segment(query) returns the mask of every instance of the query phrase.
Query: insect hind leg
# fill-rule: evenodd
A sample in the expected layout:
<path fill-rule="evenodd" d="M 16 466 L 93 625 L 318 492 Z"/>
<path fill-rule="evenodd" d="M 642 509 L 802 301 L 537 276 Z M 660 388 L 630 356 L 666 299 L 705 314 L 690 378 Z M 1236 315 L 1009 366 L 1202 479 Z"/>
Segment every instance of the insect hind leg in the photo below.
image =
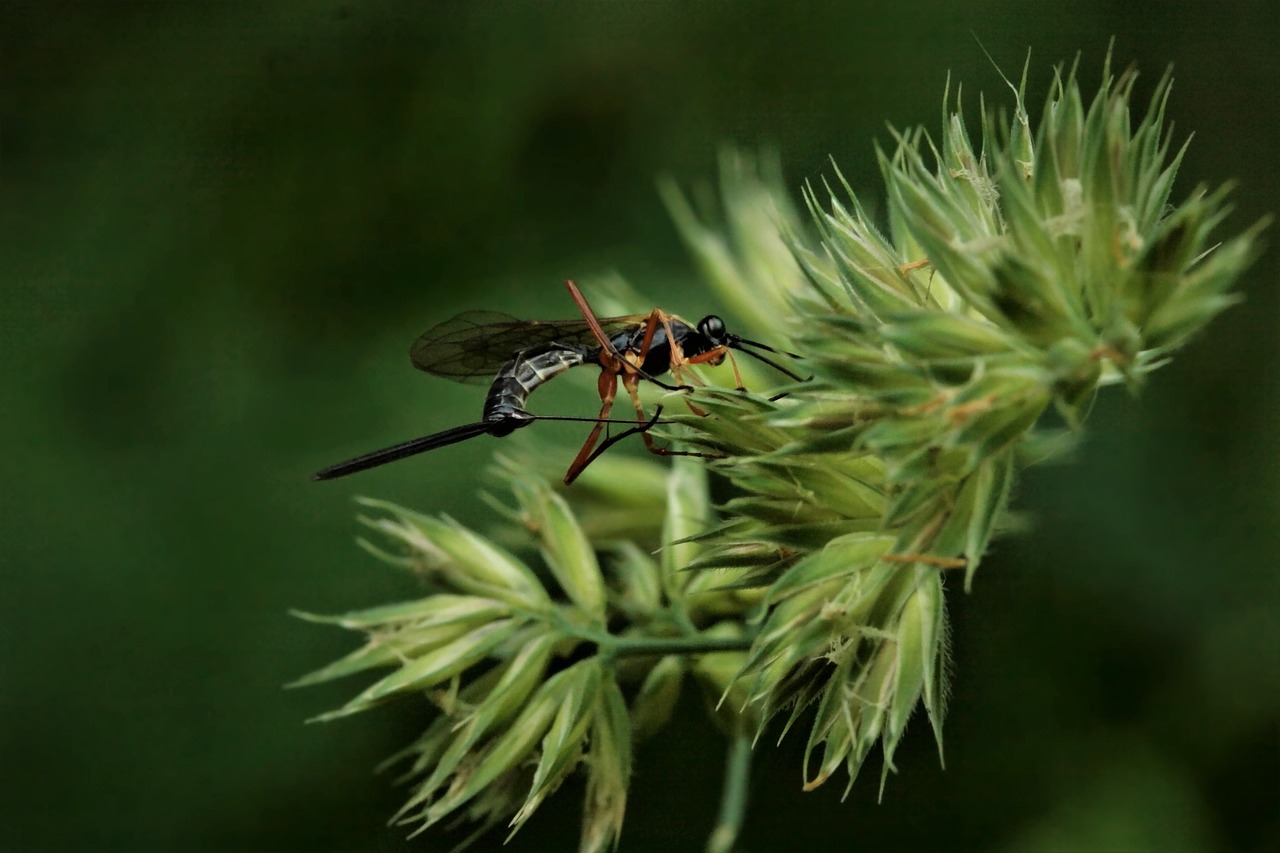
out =
<path fill-rule="evenodd" d="M 598 419 L 579 452 L 571 464 L 564 477 L 565 485 L 571 484 L 598 454 L 591 453 L 607 426 L 607 420 L 612 408 L 616 395 L 617 374 L 605 368 L 601 373 L 598 383 L 598 390 L 602 401 L 602 405 Z"/>

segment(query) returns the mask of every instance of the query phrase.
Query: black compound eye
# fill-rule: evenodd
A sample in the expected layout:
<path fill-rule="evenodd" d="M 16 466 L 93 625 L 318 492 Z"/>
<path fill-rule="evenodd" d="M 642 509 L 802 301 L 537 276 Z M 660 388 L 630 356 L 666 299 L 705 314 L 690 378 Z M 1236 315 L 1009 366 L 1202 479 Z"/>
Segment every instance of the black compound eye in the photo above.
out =
<path fill-rule="evenodd" d="M 722 320 L 718 317 L 714 315 L 709 315 L 701 320 L 698 325 L 698 331 L 704 336 L 710 340 L 717 342 L 723 340 L 726 332 L 725 326 Z"/>

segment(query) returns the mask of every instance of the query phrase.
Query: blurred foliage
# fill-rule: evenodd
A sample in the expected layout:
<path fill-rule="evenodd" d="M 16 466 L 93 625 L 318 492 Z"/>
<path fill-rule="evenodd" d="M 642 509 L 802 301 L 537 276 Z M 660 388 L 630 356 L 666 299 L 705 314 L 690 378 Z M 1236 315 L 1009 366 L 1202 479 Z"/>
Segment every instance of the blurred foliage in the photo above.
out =
<path fill-rule="evenodd" d="M 945 73 L 991 92 L 1003 86 L 970 35 L 973 30 L 1006 70 L 1018 67 L 1028 46 L 1045 62 L 1082 51 L 1091 70 L 1114 33 L 1117 64 L 1137 63 L 1148 94 L 1167 62 L 1177 70 L 1170 120 L 1198 136 L 1180 170 L 1184 184 L 1238 179 L 1236 225 L 1275 209 L 1280 118 L 1267 95 L 1280 81 L 1277 10 L 1262 0 L 1221 9 L 1183 2 L 973 3 L 821 4 L 408 4 L 381 2 L 58 3 L 5 1 L 0 7 L 0 256 L 3 260 L 3 549 L 0 848 L 400 849 L 401 835 L 381 827 L 398 794 L 366 769 L 421 730 L 416 710 L 392 707 L 335 734 L 297 723 L 345 694 L 283 693 L 282 683 L 344 647 L 284 615 L 289 606 L 327 612 L 412 594 L 410 579 L 375 570 L 350 546 L 352 489 L 486 524 L 475 475 L 494 446 L 479 441 L 336 486 L 308 483 L 310 470 L 364 449 L 475 418 L 475 390 L 430 380 L 409 368 L 404 351 L 422 329 L 467 307 L 531 316 L 568 316 L 560 280 L 624 273 L 652 302 L 695 317 L 716 307 L 709 293 L 689 289 L 690 269 L 653 184 L 661 172 L 687 183 L 712 176 L 720 143 L 777 147 L 790 185 L 827 173 L 830 153 L 856 189 L 875 174 L 870 138 L 934 118 Z M 1275 253 L 1267 254 L 1243 285 L 1245 297 L 1135 399 L 1101 399 L 1075 465 L 1034 472 L 1019 487 L 1032 529 L 989 555 L 972 596 L 950 594 L 954 655 L 965 662 L 949 715 L 947 771 L 939 771 L 928 737 L 907 738 L 894 760 L 904 775 L 876 806 L 874 785 L 802 795 L 796 744 L 760 754 L 746 833 L 763 850 L 857 837 L 869 849 L 924 847 L 1265 849 L 1280 844 L 1280 690 L 1279 384 Z M 699 845 L 720 784 L 721 741 L 693 708 L 679 707 L 679 722 L 636 752 L 636 773 L 665 783 L 637 791 L 629 805 L 628 846 Z M 549 802 L 518 839 L 524 849 L 558 849 L 577 834 L 575 796 Z M 539 394 L 540 411 L 574 414 L 587 404 L 572 385 Z M 546 424 L 544 432 L 572 444 L 575 431 Z"/>

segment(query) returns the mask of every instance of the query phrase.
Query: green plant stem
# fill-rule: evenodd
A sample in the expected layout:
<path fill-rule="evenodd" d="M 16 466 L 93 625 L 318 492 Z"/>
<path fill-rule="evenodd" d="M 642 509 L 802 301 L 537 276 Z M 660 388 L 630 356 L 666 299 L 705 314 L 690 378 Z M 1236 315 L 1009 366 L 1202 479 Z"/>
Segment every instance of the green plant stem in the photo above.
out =
<path fill-rule="evenodd" d="M 604 652 L 619 656 L 630 655 L 659 655 L 676 654 L 691 655 L 717 652 L 736 651 L 745 651 L 751 648 L 752 638 L 711 638 L 699 636 L 684 638 L 677 637 L 667 638 L 623 638 L 610 636 L 589 638 L 597 642 Z"/>
<path fill-rule="evenodd" d="M 717 826 L 709 837 L 707 847 L 708 853 L 730 853 L 740 832 L 745 815 L 752 756 L 752 738 L 744 732 L 737 732 L 731 740 L 726 762 L 725 780 Z"/>
<path fill-rule="evenodd" d="M 619 636 L 574 623 L 566 619 L 553 616 L 550 621 L 559 630 L 565 634 L 598 645 L 603 656 L 679 655 L 694 655 L 721 652 L 746 651 L 750 649 L 754 639 L 753 635 L 735 637 L 709 636 L 692 632 L 682 636 Z"/>

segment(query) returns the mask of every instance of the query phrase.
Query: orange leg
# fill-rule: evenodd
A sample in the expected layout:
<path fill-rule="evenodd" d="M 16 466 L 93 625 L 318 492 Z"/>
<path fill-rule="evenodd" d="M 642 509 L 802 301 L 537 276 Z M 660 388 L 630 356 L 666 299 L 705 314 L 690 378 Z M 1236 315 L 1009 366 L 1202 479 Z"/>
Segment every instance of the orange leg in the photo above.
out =
<path fill-rule="evenodd" d="M 645 332 L 638 355 L 639 364 L 643 364 L 647 356 L 657 329 L 660 323 L 666 329 L 666 315 L 655 307 L 646 320 Z M 670 333 L 668 328 L 667 334 L 670 340 Z"/>
<path fill-rule="evenodd" d="M 609 415 L 616 395 L 617 373 L 604 368 L 598 382 L 598 389 L 602 402 L 599 420 L 594 427 L 563 478 L 566 484 L 572 483 L 593 458 L 592 452 L 606 426 L 605 421 Z"/>
<path fill-rule="evenodd" d="M 670 325 L 670 316 L 663 312 L 658 318 L 663 328 L 669 342 L 670 356 L 670 362 L 669 369 L 678 383 L 685 384 L 681 368 L 688 363 Z M 690 375 L 691 379 L 699 384 L 704 384 L 695 376 Z M 658 313 L 656 308 L 654 313 Z"/>
<path fill-rule="evenodd" d="M 736 360 L 731 351 L 726 348 L 726 354 L 733 370 L 735 376 L 736 388 L 739 391 L 746 391 L 745 385 L 742 379 L 737 365 Z"/>
<path fill-rule="evenodd" d="M 685 391 L 679 386 L 671 386 L 658 378 L 652 377 L 639 368 L 649 354 L 649 348 L 660 323 L 666 331 L 668 341 L 673 341 L 671 334 L 671 327 L 668 323 L 666 311 L 654 309 L 646 320 L 644 338 L 640 345 L 639 361 L 634 364 L 614 346 L 612 339 L 608 336 L 582 292 L 570 279 L 563 283 L 568 289 L 568 293 L 577 307 L 604 355 L 609 357 L 613 364 L 607 364 L 602 360 L 605 368 L 611 368 L 618 373 L 624 371 L 639 374 L 641 379 L 647 379 L 660 388 L 665 388 L 669 391 Z"/>
<path fill-rule="evenodd" d="M 683 363 L 687 365 L 692 365 L 706 363 L 717 365 L 723 361 L 726 356 L 729 360 L 735 376 L 736 390 L 741 391 L 746 390 L 734 357 L 729 347 L 719 346 L 705 353 L 685 359 Z"/>
<path fill-rule="evenodd" d="M 667 390 L 687 390 L 688 386 L 682 380 L 675 367 L 682 362 L 679 345 L 675 340 L 670 325 L 670 315 L 658 308 L 654 308 L 645 321 L 645 331 L 638 351 L 634 353 L 629 352 L 621 357 L 627 365 L 624 369 L 629 373 L 649 381 Z M 679 385 L 670 385 L 659 380 L 654 376 L 645 372 L 641 367 L 646 360 L 658 327 L 662 327 L 668 339 L 670 352 L 668 368 Z"/>
<path fill-rule="evenodd" d="M 668 390 L 689 390 L 690 386 L 685 381 L 679 368 L 688 363 L 685 359 L 681 348 L 672 330 L 670 322 L 672 316 L 655 307 L 646 321 L 646 331 L 634 363 L 630 372 Z M 657 380 L 652 376 L 639 369 L 646 359 L 654 336 L 659 325 L 664 331 L 668 342 L 669 354 L 668 368 L 679 385 L 671 386 Z M 702 383 L 695 375 L 689 378 L 701 385 Z"/>
<path fill-rule="evenodd" d="M 602 328 L 596 315 L 583 295 L 572 280 L 567 280 L 566 284 L 571 296 L 584 318 L 597 341 L 606 353 L 621 361 L 622 356 L 613 345 L 609 337 Z"/>
<path fill-rule="evenodd" d="M 657 381 L 638 368 L 646 359 L 657 328 L 660 324 L 667 338 L 669 349 L 669 368 L 674 378 L 681 383 L 677 390 L 690 388 L 684 382 L 679 368 L 688 363 L 670 325 L 670 315 L 655 307 L 646 321 L 646 329 L 639 351 L 633 358 L 624 358 L 624 368 L 623 381 L 635 405 L 639 424 L 646 423 L 646 418 L 638 394 L 638 378 L 645 378 L 663 387 L 671 388 Z M 667 452 L 657 448 L 647 430 L 642 430 L 646 446 L 652 452 L 665 455 Z M 705 412 L 686 400 L 686 405 L 696 416 L 707 416 Z M 695 376 L 689 373 L 689 378 L 699 384 L 704 384 Z M 699 454 L 677 454 L 682 455 L 703 455 Z"/>
<path fill-rule="evenodd" d="M 662 324 L 665 333 L 669 342 L 670 354 L 670 370 L 673 377 L 684 387 L 689 387 L 685 379 L 686 374 L 689 381 L 701 385 L 706 385 L 699 377 L 691 372 L 686 373 L 683 368 L 690 364 L 700 363 L 710 359 L 698 357 L 694 359 L 687 359 L 672 330 L 670 323 L 670 316 L 663 312 L 658 318 Z M 692 413 L 700 417 L 705 417 L 708 413 L 686 400 L 686 404 Z M 659 313 L 655 308 L 655 314 Z"/>
<path fill-rule="evenodd" d="M 639 375 L 629 374 L 622 377 L 623 384 L 632 400 L 635 410 L 638 424 L 647 450 L 652 453 L 663 456 L 689 456 L 705 458 L 724 458 L 718 454 L 713 454 L 691 451 L 679 451 L 661 447 L 656 444 L 646 427 L 652 425 L 652 421 L 646 416 L 638 392 Z"/>
<path fill-rule="evenodd" d="M 638 424 L 646 423 L 647 417 L 638 393 L 638 385 L 639 377 L 635 374 L 629 374 L 622 377 L 623 384 L 633 403 Z M 643 433 L 643 439 L 647 449 L 654 453 L 660 453 L 652 437 L 647 431 Z"/>
<path fill-rule="evenodd" d="M 669 368 L 677 382 L 681 381 L 680 367 L 689 364 L 703 363 L 723 358 L 727 350 L 722 347 L 692 359 L 686 359 L 672 331 L 669 315 L 655 307 L 645 322 L 645 332 L 638 352 L 620 353 L 601 325 L 598 318 L 577 286 L 570 280 L 565 282 L 571 296 L 600 346 L 602 372 L 597 386 L 603 404 L 599 420 L 570 466 L 564 478 L 566 484 L 571 484 L 597 456 L 621 436 L 610 439 L 597 451 L 597 445 L 616 396 L 617 379 L 620 375 L 636 410 L 638 428 L 627 432 L 640 431 L 648 451 L 661 455 L 683 455 L 712 458 L 719 458 L 715 455 L 688 451 L 677 451 L 658 447 L 647 431 L 655 421 L 646 417 L 638 391 L 639 380 L 643 378 L 669 390 L 682 390 L 682 386 L 670 386 L 645 373 L 642 369 L 658 327 L 663 327 L 671 352 Z M 707 414 L 689 403 L 689 408 L 697 415 Z M 696 377 L 690 377 L 702 384 Z"/>
<path fill-rule="evenodd" d="M 571 484 L 576 477 L 597 458 L 615 444 L 637 433 L 644 434 L 658 422 L 662 411 L 662 406 L 656 406 L 654 415 L 646 421 L 609 438 L 599 444 L 586 459 L 583 465 L 571 476 L 566 476 L 565 485 Z"/>
<path fill-rule="evenodd" d="M 646 420 L 634 387 L 642 371 L 619 351 L 605 332 L 593 310 L 577 286 L 570 280 L 565 283 L 572 297 L 601 348 L 602 371 L 598 383 L 598 390 L 602 403 L 599 419 L 566 473 L 564 480 L 566 484 L 572 483 L 598 454 L 595 450 L 616 396 L 617 378 L 623 370 L 628 390 L 636 404 L 639 426 L 647 446 L 652 447 L 652 439 L 647 432 Z M 666 315 L 654 308 L 646 323 L 646 329 L 638 358 L 642 365 L 658 326 Z M 612 444 L 606 440 L 606 447 Z"/>
<path fill-rule="evenodd" d="M 732 355 L 726 347 L 721 346 L 699 355 L 686 358 L 678 349 L 673 351 L 673 362 L 678 358 L 678 363 L 673 363 L 672 369 L 673 374 L 680 368 L 695 365 L 708 363 L 714 365 L 719 364 L 727 354 L 733 366 L 739 391 L 745 390 L 735 362 Z M 692 413 L 700 417 L 706 417 L 708 413 L 687 400 L 686 404 Z M 687 372 L 689 380 L 700 385 L 706 384 L 691 372 Z"/>

